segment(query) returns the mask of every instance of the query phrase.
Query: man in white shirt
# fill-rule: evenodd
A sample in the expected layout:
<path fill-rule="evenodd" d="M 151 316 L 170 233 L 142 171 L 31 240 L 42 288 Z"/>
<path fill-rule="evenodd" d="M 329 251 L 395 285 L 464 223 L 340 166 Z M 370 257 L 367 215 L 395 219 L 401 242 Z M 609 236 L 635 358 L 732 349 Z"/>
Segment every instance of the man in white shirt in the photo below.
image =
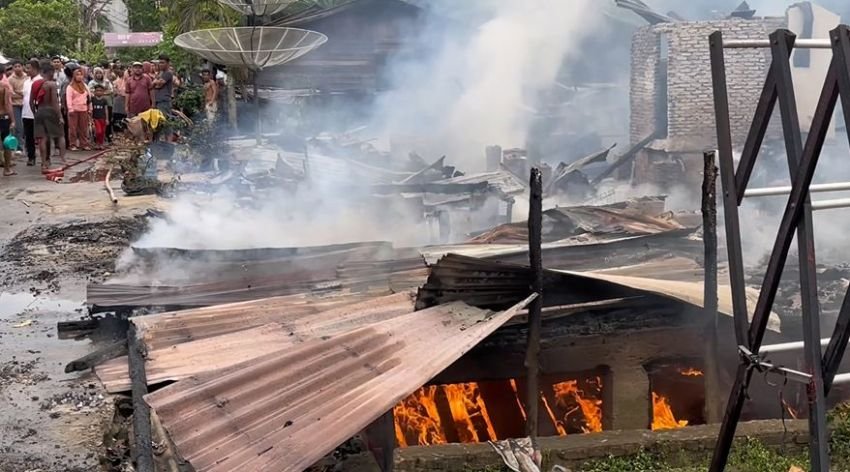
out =
<path fill-rule="evenodd" d="M 34 166 L 36 159 L 36 145 L 34 131 L 34 112 L 31 107 L 31 91 L 33 82 L 41 79 L 39 61 L 34 59 L 27 64 L 26 70 L 28 77 L 24 84 L 24 90 L 23 109 L 22 113 L 25 141 L 25 147 L 27 155 L 27 166 Z"/>

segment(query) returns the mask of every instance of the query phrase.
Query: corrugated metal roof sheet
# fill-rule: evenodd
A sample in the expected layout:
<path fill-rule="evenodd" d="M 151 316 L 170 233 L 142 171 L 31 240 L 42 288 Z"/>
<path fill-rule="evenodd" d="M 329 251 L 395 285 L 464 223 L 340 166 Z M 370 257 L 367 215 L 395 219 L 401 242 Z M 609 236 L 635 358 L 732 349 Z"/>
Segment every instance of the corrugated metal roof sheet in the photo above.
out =
<path fill-rule="evenodd" d="M 404 293 L 376 298 L 314 313 L 307 313 L 302 309 L 288 310 L 284 308 L 267 317 L 275 322 L 251 328 L 251 324 L 257 317 L 238 324 L 239 331 L 198 339 L 181 336 L 175 340 L 172 326 L 163 330 L 162 323 L 151 323 L 145 318 L 133 319 L 147 342 L 148 348 L 145 365 L 148 385 L 157 384 L 232 366 L 261 356 L 272 351 L 327 336 L 331 336 L 363 326 L 383 321 L 412 312 L 414 307 L 414 292 Z M 130 389 L 126 355 L 105 363 L 94 370 L 110 394 Z M 232 320 L 232 314 L 250 312 L 252 308 L 240 304 L 224 310 L 216 310 L 214 315 L 207 315 L 206 322 L 222 318 Z M 183 324 L 187 322 L 178 311 L 167 319 Z M 164 343 L 167 338 L 175 341 Z"/>
<path fill-rule="evenodd" d="M 561 239 L 585 234 L 594 236 L 594 240 L 602 241 L 631 236 L 653 234 L 687 228 L 671 215 L 662 215 L 664 208 L 664 199 L 644 198 L 600 206 L 555 207 L 543 212 L 543 234 L 544 242 L 551 242 Z M 481 233 L 470 239 L 469 243 L 527 243 L 527 221 L 500 225 Z"/>
<path fill-rule="evenodd" d="M 161 306 L 180 308 L 198 307 L 288 295 L 366 283 L 370 280 L 338 279 L 337 265 L 358 261 L 374 261 L 392 257 L 394 253 L 391 243 L 375 242 L 304 248 L 261 249 L 222 251 L 203 251 L 168 249 L 148 249 L 140 252 L 144 259 L 151 259 L 154 266 L 159 258 L 172 262 L 178 257 L 183 265 L 183 274 L 174 279 L 154 284 L 148 281 L 132 284 L 92 284 L 88 286 L 87 303 L 95 307 L 96 312 L 110 309 Z M 188 284 L 184 277 L 190 276 L 198 276 Z M 381 287 L 388 289 L 386 276 Z M 372 281 L 382 282 L 373 276 Z"/>
<path fill-rule="evenodd" d="M 285 348 L 231 368 L 186 379 L 146 396 L 183 457 L 198 471 L 267 470 L 286 472 L 302 471 L 392 408 L 400 400 L 420 387 L 502 325 L 527 304 L 528 299 L 503 312 L 495 313 L 474 308 L 459 302 L 439 306 L 350 331 L 328 339 L 320 339 Z"/>
<path fill-rule="evenodd" d="M 278 321 L 282 317 L 308 315 L 344 306 L 387 294 L 388 293 L 362 293 L 337 295 L 325 297 L 308 294 L 301 294 L 220 305 L 158 314 L 135 318 L 134 322 L 144 336 L 148 348 L 155 349 L 169 345 L 217 336 L 247 329 Z"/>
<path fill-rule="evenodd" d="M 703 246 L 701 241 L 692 237 L 694 229 L 681 229 L 652 234 L 631 236 L 613 235 L 607 240 L 585 235 L 542 244 L 544 267 L 555 269 L 586 270 L 598 270 L 621 266 L 627 264 L 632 265 L 665 258 L 676 257 L 694 258 L 701 256 Z M 422 249 L 422 253 L 428 263 L 433 264 L 440 258 L 450 253 L 518 264 L 527 264 L 528 244 L 471 244 L 435 246 Z"/>
<path fill-rule="evenodd" d="M 548 306 L 644 295 L 655 295 L 699 307 L 703 307 L 703 281 L 701 272 L 689 270 L 690 262 L 679 258 L 667 260 L 670 270 L 682 277 L 678 280 L 666 280 L 646 276 L 650 273 L 657 274 L 662 271 L 663 262 L 653 261 L 647 265 L 650 271 L 644 271 L 642 265 L 627 266 L 602 272 L 598 271 L 573 271 L 548 269 L 544 271 L 544 304 Z M 417 293 L 417 307 L 421 308 L 457 300 L 463 300 L 476 306 L 491 307 L 506 306 L 521 298 L 524 286 L 530 283 L 529 267 L 489 260 L 449 254 L 432 266 L 432 272 L 426 283 Z M 718 289 L 720 314 L 732 316 L 731 288 L 721 283 Z M 757 291 L 750 289 L 746 292 L 751 316 L 758 297 Z M 779 331 L 779 317 L 772 313 L 769 323 L 770 330 Z"/>
<path fill-rule="evenodd" d="M 487 183 L 491 186 L 508 195 L 522 193 L 526 190 L 526 183 L 510 172 L 503 170 L 494 171 L 475 174 L 471 174 L 455 177 L 434 182 L 436 184 L 466 184 Z"/>

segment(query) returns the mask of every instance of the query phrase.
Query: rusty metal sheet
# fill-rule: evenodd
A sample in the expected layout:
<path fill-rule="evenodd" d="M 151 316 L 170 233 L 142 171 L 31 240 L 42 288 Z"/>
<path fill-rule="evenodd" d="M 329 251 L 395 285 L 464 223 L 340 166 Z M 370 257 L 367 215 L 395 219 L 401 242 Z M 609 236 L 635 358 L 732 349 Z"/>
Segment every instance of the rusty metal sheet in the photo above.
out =
<path fill-rule="evenodd" d="M 145 263 L 145 272 L 157 273 L 157 280 L 138 280 L 131 284 L 112 283 L 88 285 L 87 303 L 92 306 L 94 312 L 155 306 L 163 306 L 175 309 L 206 306 L 287 295 L 342 286 L 360 281 L 338 280 L 337 266 L 348 262 L 392 259 L 395 252 L 390 243 L 370 242 L 317 247 L 233 250 L 191 250 L 162 248 L 136 249 L 137 253 Z M 162 260 L 168 263 L 167 270 L 156 270 Z M 173 270 L 175 260 L 181 270 Z"/>
<path fill-rule="evenodd" d="M 602 242 L 625 237 L 655 234 L 684 229 L 689 227 L 676 220 L 672 214 L 662 215 L 664 208 L 664 200 L 655 198 L 642 198 L 598 206 L 557 207 L 545 211 L 543 221 L 543 234 L 544 242 L 552 242 L 581 235 L 592 235 L 592 238 L 586 236 L 583 241 L 592 241 Z M 527 243 L 527 221 L 497 226 L 475 236 L 467 242 L 483 244 L 501 243 L 505 244 L 518 243 Z M 579 244 L 583 240 L 575 240 L 573 244 Z"/>
<path fill-rule="evenodd" d="M 148 346 L 145 366 L 148 385 L 154 385 L 232 366 L 261 356 L 269 352 L 315 339 L 335 335 L 359 327 L 381 322 L 413 312 L 415 295 L 412 291 L 383 297 L 379 297 L 310 314 L 298 309 L 292 310 L 283 309 L 269 314 L 268 319 L 275 322 L 251 328 L 242 323 L 238 326 L 241 330 L 226 334 L 198 339 L 182 336 L 175 339 L 173 335 L 173 327 L 164 328 L 162 323 L 150 323 L 146 316 L 132 319 L 137 325 Z M 130 385 L 126 356 L 111 360 L 96 368 L 95 372 L 109 393 L 128 391 Z M 229 312 L 218 310 L 214 316 L 207 315 L 203 321 L 229 316 Z M 186 322 L 179 312 L 168 318 L 179 322 L 185 326 Z M 236 310 L 251 311 L 250 307 L 241 304 Z M 174 340 L 168 344 L 163 343 L 164 339 Z"/>
<path fill-rule="evenodd" d="M 631 275 L 619 275 L 610 273 L 555 271 L 567 274 L 608 282 L 622 286 L 631 288 L 673 299 L 699 307 L 704 307 L 704 286 L 702 278 L 698 280 L 663 280 Z M 718 312 L 731 317 L 733 311 L 730 285 L 721 283 L 718 287 Z M 751 318 L 758 298 L 758 291 L 747 288 L 748 311 Z M 780 332 L 780 321 L 778 315 L 771 313 L 768 324 L 768 328 L 775 332 Z M 636 267 L 629 270 L 635 271 Z"/>
<path fill-rule="evenodd" d="M 252 328 L 277 321 L 282 318 L 293 316 L 304 316 L 348 305 L 388 294 L 387 292 L 372 292 L 329 296 L 317 296 L 305 293 L 283 297 L 277 297 L 150 315 L 135 318 L 134 322 L 143 335 L 148 348 L 154 349 L 169 345 L 217 336 Z"/>
<path fill-rule="evenodd" d="M 350 331 L 329 339 L 321 339 L 283 348 L 257 359 L 223 370 L 188 378 L 146 396 L 146 400 L 157 413 L 181 455 L 198 471 L 266 470 L 286 472 L 302 471 L 386 412 L 402 399 L 430 380 L 512 317 L 530 301 L 530 297 L 505 311 L 496 313 L 475 308 L 459 302 L 435 307 Z"/>
<path fill-rule="evenodd" d="M 627 297 L 654 295 L 699 307 L 703 306 L 703 286 L 702 275 L 690 265 L 690 261 L 678 258 L 663 260 L 653 260 L 644 266 L 640 264 L 614 268 L 604 271 L 573 271 L 548 269 L 544 271 L 544 306 L 551 306 L 590 302 Z M 421 308 L 457 300 L 463 300 L 472 305 L 493 308 L 510 305 L 522 297 L 523 284 L 528 285 L 529 270 L 527 266 L 453 254 L 449 254 L 433 265 L 427 283 L 417 292 L 417 307 Z M 732 311 L 729 285 L 719 285 L 719 312 L 731 317 Z M 750 311 L 754 308 L 757 295 L 756 290 L 747 290 Z M 770 330 L 779 331 L 779 319 L 774 313 L 770 319 Z M 669 277 L 674 280 L 662 278 L 665 267 L 670 271 Z"/>

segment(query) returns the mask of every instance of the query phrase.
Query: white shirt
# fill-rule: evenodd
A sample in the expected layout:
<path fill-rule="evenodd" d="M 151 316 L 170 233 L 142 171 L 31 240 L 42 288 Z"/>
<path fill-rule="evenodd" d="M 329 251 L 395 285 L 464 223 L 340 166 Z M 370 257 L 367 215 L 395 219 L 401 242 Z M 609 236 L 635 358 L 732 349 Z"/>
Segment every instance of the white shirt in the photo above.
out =
<path fill-rule="evenodd" d="M 37 75 L 36 77 L 27 79 L 24 84 L 24 93 L 22 113 L 22 118 L 30 119 L 34 119 L 34 114 L 32 110 L 30 105 L 31 93 L 32 85 L 34 81 L 42 79 L 41 75 Z"/>

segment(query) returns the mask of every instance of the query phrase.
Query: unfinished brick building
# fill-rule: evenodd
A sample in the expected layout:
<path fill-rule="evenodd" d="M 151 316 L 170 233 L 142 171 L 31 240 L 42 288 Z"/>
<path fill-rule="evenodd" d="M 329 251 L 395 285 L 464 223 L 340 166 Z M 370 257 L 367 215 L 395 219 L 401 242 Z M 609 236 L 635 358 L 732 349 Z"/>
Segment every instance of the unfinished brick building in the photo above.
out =
<path fill-rule="evenodd" d="M 654 134 L 654 138 L 636 158 L 632 176 L 634 184 L 650 183 L 668 187 L 677 183 L 698 184 L 702 167 L 702 151 L 716 147 L 713 99 L 708 37 L 713 31 L 721 30 L 728 39 L 766 39 L 770 33 L 779 28 L 789 28 L 801 37 L 828 38 L 828 31 L 840 22 L 838 16 L 814 4 L 804 3 L 790 7 L 785 17 L 737 18 L 709 21 L 663 23 L 642 27 L 633 35 L 630 92 L 630 138 L 633 145 Z M 746 137 L 770 62 L 770 51 L 766 49 L 737 49 L 726 55 L 731 126 L 735 148 L 740 150 Z M 800 111 L 801 126 L 807 128 L 828 63 L 828 54 L 824 56 L 825 51 L 809 50 L 794 54 L 792 62 Z M 773 120 L 767 140 L 781 136 L 778 120 Z"/>

